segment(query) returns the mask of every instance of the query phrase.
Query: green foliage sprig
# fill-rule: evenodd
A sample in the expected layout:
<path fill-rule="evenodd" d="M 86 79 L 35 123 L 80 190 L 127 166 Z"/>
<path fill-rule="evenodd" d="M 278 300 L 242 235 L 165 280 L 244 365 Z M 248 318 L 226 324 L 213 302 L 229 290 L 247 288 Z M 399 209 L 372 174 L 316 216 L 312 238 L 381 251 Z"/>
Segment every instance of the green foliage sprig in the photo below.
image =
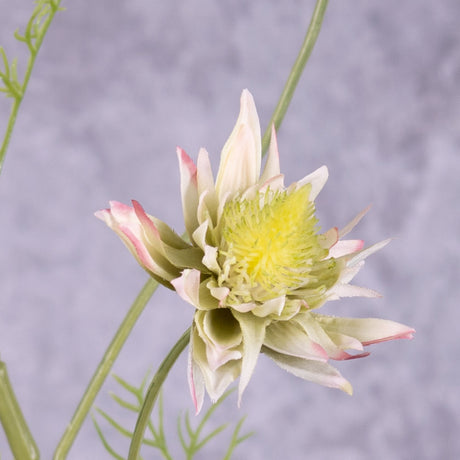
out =
<path fill-rule="evenodd" d="M 220 406 L 233 390 L 225 392 L 222 397 L 205 412 L 197 426 L 193 428 L 188 411 L 178 418 L 177 426 L 179 439 L 185 455 L 186 460 L 193 460 L 198 452 L 202 450 L 209 441 L 227 428 L 228 424 L 222 424 L 208 434 L 203 435 L 204 428 L 215 410 Z M 166 460 L 173 460 L 168 448 L 164 428 L 164 410 L 163 399 L 160 393 L 158 404 L 157 427 L 150 419 L 147 427 L 150 435 L 143 438 L 142 444 L 155 448 L 159 451 Z M 148 375 L 144 378 L 139 387 L 135 387 L 118 376 L 113 376 L 120 386 L 134 397 L 135 403 L 130 402 L 114 393 L 109 393 L 114 401 L 125 409 L 137 414 L 141 410 L 145 397 Z M 253 434 L 252 432 L 241 436 L 240 432 L 245 418 L 244 416 L 235 426 L 229 446 L 223 457 L 223 460 L 230 460 L 232 454 L 237 446 Z M 131 439 L 134 432 L 126 428 L 100 408 L 95 408 L 96 412 L 111 426 L 123 436 Z M 104 434 L 102 429 L 97 420 L 96 414 L 92 414 L 93 421 L 97 432 L 107 452 L 114 458 L 118 460 L 126 460 L 110 444 Z M 186 431 L 184 435 L 184 426 Z"/>
<path fill-rule="evenodd" d="M 34 9 L 23 34 L 17 29 L 14 34 L 15 38 L 26 45 L 29 51 L 29 58 L 22 82 L 18 77 L 17 66 L 17 58 L 13 58 L 10 63 L 3 47 L 0 46 L 0 56 L 3 69 L 0 66 L 0 92 L 13 99 L 10 115 L 2 144 L 0 148 L 0 174 L 20 105 L 24 97 L 36 58 L 44 38 L 53 19 L 56 13 L 63 10 L 60 6 L 61 0 L 36 0 Z"/>

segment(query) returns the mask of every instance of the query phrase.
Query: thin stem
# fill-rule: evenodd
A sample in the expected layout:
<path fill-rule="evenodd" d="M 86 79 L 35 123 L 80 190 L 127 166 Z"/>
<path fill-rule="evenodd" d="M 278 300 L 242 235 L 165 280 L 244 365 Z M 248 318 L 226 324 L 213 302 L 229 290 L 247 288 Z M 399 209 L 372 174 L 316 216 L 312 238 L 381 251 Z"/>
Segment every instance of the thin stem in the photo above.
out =
<path fill-rule="evenodd" d="M 9 379 L 5 362 L 0 361 L 0 402 L 2 408 L 0 412 L 0 419 L 14 458 L 24 460 L 39 460 L 39 450 L 31 434 L 16 398 Z"/>
<path fill-rule="evenodd" d="M 62 460 L 66 458 L 68 452 L 84 421 L 97 395 L 130 333 L 143 310 L 158 286 L 158 282 L 149 278 L 135 300 L 112 340 L 96 370 L 73 416 L 56 449 L 54 456 L 54 460 Z"/>
<path fill-rule="evenodd" d="M 60 6 L 61 0 L 49 1 L 49 12 L 44 22 L 42 32 L 37 37 L 33 47 L 29 45 L 30 54 L 23 82 L 18 93 L 16 93 L 10 114 L 2 144 L 0 150 L 0 175 L 1 173 L 6 153 L 12 134 L 15 124 L 19 108 L 24 98 L 35 62 L 37 56 L 49 27 L 54 18 L 55 14 L 60 10 Z"/>
<path fill-rule="evenodd" d="M 299 80 L 305 66 L 310 56 L 320 31 L 328 2 L 328 0 L 317 0 L 317 2 L 305 38 L 299 53 L 290 73 L 281 95 L 262 139 L 262 151 L 264 155 L 267 150 L 270 142 L 272 125 L 274 124 L 277 131 L 279 128 L 290 103 Z"/>
<path fill-rule="evenodd" d="M 150 419 L 150 415 L 152 411 L 160 390 L 170 370 L 177 359 L 190 341 L 190 334 L 191 328 L 188 328 L 183 334 L 170 351 L 159 367 L 155 375 L 152 380 L 145 397 L 144 403 L 137 420 L 129 451 L 128 460 L 137 460 L 146 428 Z"/>

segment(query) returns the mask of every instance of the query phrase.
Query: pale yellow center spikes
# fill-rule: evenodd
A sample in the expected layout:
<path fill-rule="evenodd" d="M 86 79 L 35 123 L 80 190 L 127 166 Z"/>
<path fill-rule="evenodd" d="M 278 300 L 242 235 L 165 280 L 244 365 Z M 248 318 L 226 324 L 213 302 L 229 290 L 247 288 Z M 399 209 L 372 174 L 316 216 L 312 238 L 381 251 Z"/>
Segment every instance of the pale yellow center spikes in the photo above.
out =
<path fill-rule="evenodd" d="M 314 204 L 308 199 L 312 187 L 308 184 L 294 191 L 267 191 L 250 200 L 236 198 L 227 203 L 223 215 L 222 242 L 219 254 L 223 273 L 219 280 L 219 284 L 229 286 L 234 294 L 234 299 L 228 299 L 236 302 L 258 300 L 262 301 L 285 294 L 308 283 L 310 271 L 314 263 L 326 257 L 328 252 L 319 245 L 317 235 L 317 220 L 314 215 Z"/>

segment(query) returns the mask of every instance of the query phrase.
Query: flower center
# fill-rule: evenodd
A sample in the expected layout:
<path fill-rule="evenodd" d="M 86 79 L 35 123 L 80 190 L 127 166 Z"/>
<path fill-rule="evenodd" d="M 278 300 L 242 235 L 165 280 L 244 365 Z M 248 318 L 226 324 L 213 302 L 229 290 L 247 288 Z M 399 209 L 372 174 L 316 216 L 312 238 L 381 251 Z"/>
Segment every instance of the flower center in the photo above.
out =
<path fill-rule="evenodd" d="M 285 294 L 308 283 L 313 264 L 327 256 L 328 251 L 319 245 L 317 235 L 317 220 L 314 214 L 314 204 L 308 199 L 312 187 L 308 184 L 296 190 L 277 192 L 268 190 L 249 200 L 237 198 L 226 204 L 223 215 L 222 242 L 220 252 L 220 261 L 223 271 L 219 282 L 230 287 L 233 297 L 228 300 L 237 302 L 262 301 Z"/>

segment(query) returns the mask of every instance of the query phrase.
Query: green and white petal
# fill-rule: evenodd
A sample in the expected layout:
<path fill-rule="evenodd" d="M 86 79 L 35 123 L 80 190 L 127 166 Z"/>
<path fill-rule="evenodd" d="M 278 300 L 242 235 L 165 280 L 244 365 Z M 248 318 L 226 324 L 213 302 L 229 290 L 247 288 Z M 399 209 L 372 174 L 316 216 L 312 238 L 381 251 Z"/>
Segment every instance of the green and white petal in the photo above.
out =
<path fill-rule="evenodd" d="M 197 334 L 195 325 L 193 323 L 192 326 L 190 336 L 189 350 L 188 355 L 188 381 L 191 394 L 192 398 L 195 408 L 197 414 L 199 413 L 202 407 L 204 399 L 205 387 L 205 383 L 204 379 L 203 374 L 195 358 L 194 343 L 194 335 Z"/>
<path fill-rule="evenodd" d="M 240 373 L 241 367 L 241 360 L 235 360 L 227 362 L 226 364 L 213 371 L 211 369 L 207 360 L 206 351 L 206 345 L 197 332 L 192 335 L 193 356 L 193 360 L 200 369 L 207 391 L 213 403 L 215 403 L 222 395 L 230 384 L 237 378 Z"/>
<path fill-rule="evenodd" d="M 269 322 L 266 318 L 259 318 L 249 313 L 245 314 L 233 311 L 233 314 L 238 321 L 240 325 L 243 337 L 243 353 L 240 378 L 238 392 L 238 404 L 240 405 L 243 392 L 247 386 L 254 370 L 265 336 L 265 330 Z"/>
<path fill-rule="evenodd" d="M 297 315 L 294 320 L 302 327 L 310 339 L 324 349 L 327 354 L 331 359 L 338 360 L 343 360 L 352 358 L 352 355 L 347 353 L 336 344 L 324 329 L 321 323 L 316 320 L 317 316 L 309 312 L 302 312 Z"/>
<path fill-rule="evenodd" d="M 325 362 L 329 359 L 325 350 L 319 345 L 311 340 L 299 324 L 291 321 L 277 322 L 272 322 L 266 329 L 266 333 L 264 341 L 264 346 L 282 354 L 307 359 L 317 360 Z"/>
<path fill-rule="evenodd" d="M 228 362 L 228 361 L 241 359 L 242 355 L 240 345 L 242 341 L 242 333 L 238 322 L 233 316 L 229 309 L 222 308 L 206 311 L 197 311 L 194 320 L 198 332 L 206 347 L 206 356 L 208 364 L 211 370 L 214 371 Z"/>
<path fill-rule="evenodd" d="M 253 314 L 259 317 L 266 317 L 270 315 L 275 317 L 279 317 L 283 311 L 286 301 L 286 295 L 281 296 L 277 297 L 264 302 L 262 304 L 258 304 L 251 310 Z"/>
<path fill-rule="evenodd" d="M 185 225 L 189 238 L 198 225 L 196 212 L 198 204 L 197 175 L 196 167 L 192 159 L 188 156 L 184 150 L 178 147 L 177 152 L 179 163 L 181 183 L 181 191 L 183 212 Z"/>

